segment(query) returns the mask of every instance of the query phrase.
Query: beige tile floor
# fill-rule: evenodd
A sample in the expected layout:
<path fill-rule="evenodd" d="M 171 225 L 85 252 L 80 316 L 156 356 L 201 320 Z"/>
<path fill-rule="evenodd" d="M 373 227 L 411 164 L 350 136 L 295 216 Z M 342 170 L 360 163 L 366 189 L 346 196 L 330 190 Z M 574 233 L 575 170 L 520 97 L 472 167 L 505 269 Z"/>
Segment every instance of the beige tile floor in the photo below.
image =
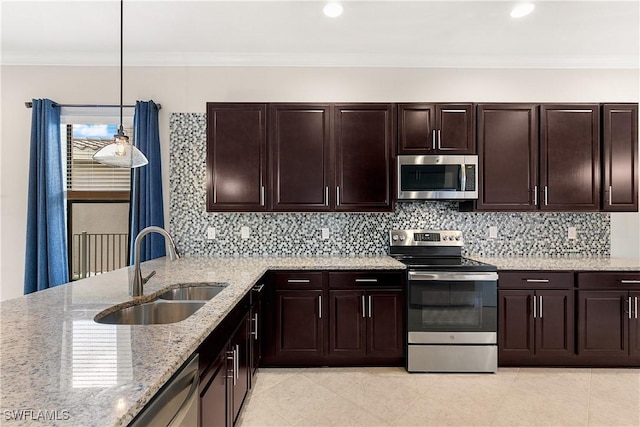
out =
<path fill-rule="evenodd" d="M 591 369 L 503 368 L 496 374 L 408 374 L 403 368 L 308 368 L 304 369 L 259 369 L 255 387 L 248 397 L 238 423 L 242 427 L 265 426 L 573 426 L 640 426 L 640 369 Z"/>

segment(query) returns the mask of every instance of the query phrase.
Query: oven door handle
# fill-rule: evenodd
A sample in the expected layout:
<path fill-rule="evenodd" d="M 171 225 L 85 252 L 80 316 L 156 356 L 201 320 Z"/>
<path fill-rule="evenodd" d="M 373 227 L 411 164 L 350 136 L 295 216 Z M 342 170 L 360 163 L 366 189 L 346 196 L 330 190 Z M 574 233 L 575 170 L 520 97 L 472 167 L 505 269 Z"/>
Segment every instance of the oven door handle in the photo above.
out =
<path fill-rule="evenodd" d="M 498 280 L 498 274 L 494 272 L 468 272 L 463 273 L 435 272 L 424 272 L 408 271 L 408 277 L 409 281 L 493 281 Z"/>

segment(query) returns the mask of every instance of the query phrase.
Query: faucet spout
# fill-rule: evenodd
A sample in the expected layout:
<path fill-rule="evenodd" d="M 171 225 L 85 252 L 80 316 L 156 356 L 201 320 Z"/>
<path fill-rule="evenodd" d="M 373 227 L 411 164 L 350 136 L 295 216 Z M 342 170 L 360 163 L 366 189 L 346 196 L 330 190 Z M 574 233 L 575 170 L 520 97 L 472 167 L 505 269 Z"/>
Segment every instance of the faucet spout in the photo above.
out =
<path fill-rule="evenodd" d="M 140 231 L 136 237 L 134 243 L 134 275 L 131 282 L 130 293 L 134 297 L 143 295 L 143 284 L 152 276 L 155 271 L 145 279 L 142 276 L 140 265 L 140 248 L 143 238 L 150 233 L 157 233 L 162 235 L 165 239 L 166 251 L 171 261 L 178 259 L 179 255 L 175 243 L 169 233 L 163 228 L 156 226 L 149 226 Z"/>

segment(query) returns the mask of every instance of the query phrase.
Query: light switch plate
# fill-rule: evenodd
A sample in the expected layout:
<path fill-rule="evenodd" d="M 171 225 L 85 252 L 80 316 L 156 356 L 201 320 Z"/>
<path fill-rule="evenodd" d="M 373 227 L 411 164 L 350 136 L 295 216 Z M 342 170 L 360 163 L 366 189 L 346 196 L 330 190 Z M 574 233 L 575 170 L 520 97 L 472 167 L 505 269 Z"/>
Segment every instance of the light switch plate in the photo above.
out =
<path fill-rule="evenodd" d="M 498 238 L 498 228 L 495 226 L 490 226 L 489 229 L 489 237 L 490 239 L 494 239 Z"/>
<path fill-rule="evenodd" d="M 212 240 L 216 239 L 216 231 L 215 227 L 208 227 L 207 230 L 207 238 L 208 240 Z"/>
<path fill-rule="evenodd" d="M 568 239 L 577 239 L 577 231 L 576 227 L 568 227 L 568 231 L 567 235 Z"/>
<path fill-rule="evenodd" d="M 321 237 L 324 241 L 325 240 L 329 239 L 330 235 L 329 230 L 329 228 L 321 228 Z"/>
<path fill-rule="evenodd" d="M 242 227 L 241 228 L 241 238 L 244 239 L 248 239 L 250 234 L 250 230 L 249 227 L 245 226 L 244 226 Z"/>

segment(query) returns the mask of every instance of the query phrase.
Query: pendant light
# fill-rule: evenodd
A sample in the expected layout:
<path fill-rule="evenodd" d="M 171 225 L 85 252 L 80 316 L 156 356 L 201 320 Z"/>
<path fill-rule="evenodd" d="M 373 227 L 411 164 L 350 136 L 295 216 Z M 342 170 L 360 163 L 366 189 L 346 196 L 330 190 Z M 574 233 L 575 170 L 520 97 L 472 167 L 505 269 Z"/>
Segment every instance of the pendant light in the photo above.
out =
<path fill-rule="evenodd" d="M 112 142 L 99 150 L 93 155 L 93 159 L 98 162 L 106 165 L 124 168 L 136 168 L 148 164 L 148 160 L 141 151 L 130 143 L 129 137 L 125 135 L 123 125 L 123 0 L 120 3 L 120 102 L 119 106 L 120 110 L 120 122 L 118 130 Z"/>

